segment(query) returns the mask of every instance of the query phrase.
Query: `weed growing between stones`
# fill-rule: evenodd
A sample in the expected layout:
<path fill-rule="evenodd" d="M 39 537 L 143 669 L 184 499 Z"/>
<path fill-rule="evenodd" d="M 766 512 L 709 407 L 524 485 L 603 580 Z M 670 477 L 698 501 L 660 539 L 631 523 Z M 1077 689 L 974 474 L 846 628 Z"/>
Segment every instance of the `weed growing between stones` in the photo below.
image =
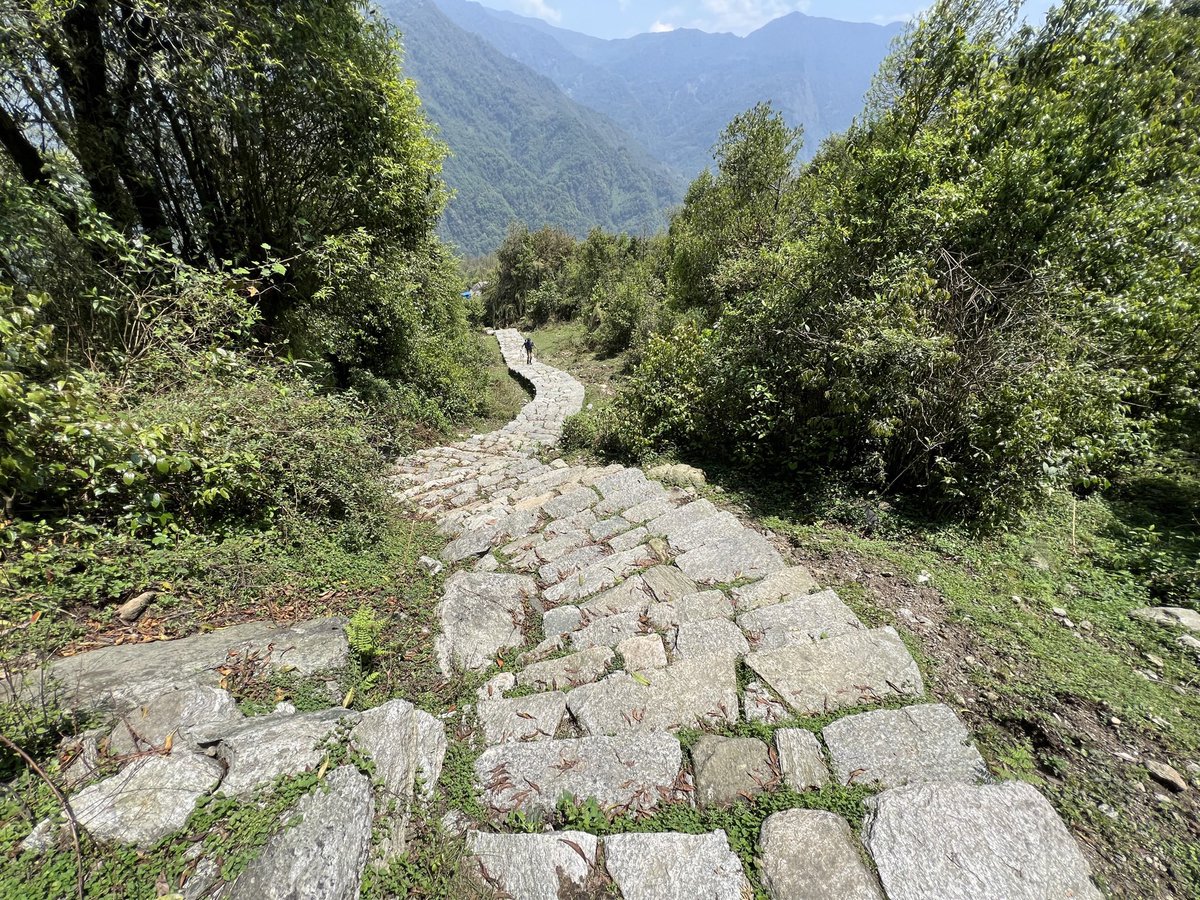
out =
<path fill-rule="evenodd" d="M 661 804 L 650 816 L 608 815 L 593 798 L 583 802 L 569 796 L 561 798 L 550 823 L 556 830 L 577 830 L 600 836 L 620 834 L 670 832 L 700 835 L 721 829 L 727 835 L 730 847 L 741 860 L 754 888 L 756 900 L 769 900 L 761 882 L 758 865 L 760 837 L 763 823 L 773 814 L 790 809 L 822 810 L 835 813 L 847 820 L 856 832 L 860 831 L 866 814 L 865 800 L 876 792 L 875 788 L 859 785 L 845 787 L 832 785 L 819 790 L 799 793 L 785 787 L 724 808 L 698 808 L 687 803 Z M 512 830 L 539 831 L 544 823 L 526 817 L 521 827 Z M 680 732 L 681 742 L 691 732 Z"/>

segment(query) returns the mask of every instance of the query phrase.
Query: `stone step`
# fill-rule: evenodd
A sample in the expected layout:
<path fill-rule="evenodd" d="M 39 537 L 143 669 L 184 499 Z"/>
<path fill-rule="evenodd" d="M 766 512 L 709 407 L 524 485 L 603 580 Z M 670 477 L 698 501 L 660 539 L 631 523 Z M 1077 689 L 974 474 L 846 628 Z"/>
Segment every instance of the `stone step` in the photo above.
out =
<path fill-rule="evenodd" d="M 677 739 L 665 732 L 655 731 L 617 737 L 592 737 L 503 744 L 487 748 L 476 760 L 475 773 L 483 804 L 494 818 L 501 821 L 510 811 L 549 814 L 565 794 L 583 801 L 593 797 L 605 810 L 621 813 L 647 813 L 660 804 L 685 796 L 679 792 L 683 752 Z"/>

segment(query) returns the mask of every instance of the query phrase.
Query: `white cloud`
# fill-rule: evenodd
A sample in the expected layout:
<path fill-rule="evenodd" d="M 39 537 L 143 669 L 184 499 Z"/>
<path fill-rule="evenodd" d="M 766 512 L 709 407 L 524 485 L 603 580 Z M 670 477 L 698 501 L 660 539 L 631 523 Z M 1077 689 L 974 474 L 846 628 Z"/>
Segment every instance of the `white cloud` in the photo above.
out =
<path fill-rule="evenodd" d="M 703 0 L 703 6 L 708 14 L 706 18 L 693 23 L 695 27 L 710 31 L 729 31 L 744 35 L 783 15 L 798 11 L 807 11 L 810 7 L 810 0 Z"/>
<path fill-rule="evenodd" d="M 659 33 L 670 32 L 676 30 L 677 26 L 657 20 L 650 26 L 650 33 Z"/>
<path fill-rule="evenodd" d="M 519 4 L 523 13 L 556 24 L 562 22 L 562 13 L 558 10 L 552 7 L 544 0 L 520 0 Z"/>

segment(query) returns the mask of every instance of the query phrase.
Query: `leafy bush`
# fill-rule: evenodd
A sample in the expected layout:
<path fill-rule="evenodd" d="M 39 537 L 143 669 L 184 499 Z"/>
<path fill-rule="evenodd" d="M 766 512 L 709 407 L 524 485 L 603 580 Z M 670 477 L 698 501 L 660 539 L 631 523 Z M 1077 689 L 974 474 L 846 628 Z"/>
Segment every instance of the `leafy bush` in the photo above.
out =
<path fill-rule="evenodd" d="M 697 179 L 671 228 L 668 297 L 685 321 L 669 340 L 650 340 L 640 369 L 610 414 L 597 415 L 599 443 L 632 454 L 675 448 L 813 476 L 834 469 L 875 490 L 909 492 L 933 511 L 994 519 L 1018 513 L 1059 485 L 1093 489 L 1147 456 L 1161 434 L 1178 441 L 1178 423 L 1196 415 L 1198 362 L 1197 249 L 1200 245 L 1200 114 L 1186 101 L 1200 81 L 1196 47 L 1200 23 L 1176 7 L 1147 2 L 1126 17 L 1116 3 L 1094 1 L 1061 6 L 1040 30 L 1018 27 L 1012 3 L 944 0 L 911 32 L 882 74 L 865 115 L 845 136 L 828 142 L 803 171 L 793 167 L 798 136 L 762 105 L 733 120 L 717 148 L 718 169 Z"/>

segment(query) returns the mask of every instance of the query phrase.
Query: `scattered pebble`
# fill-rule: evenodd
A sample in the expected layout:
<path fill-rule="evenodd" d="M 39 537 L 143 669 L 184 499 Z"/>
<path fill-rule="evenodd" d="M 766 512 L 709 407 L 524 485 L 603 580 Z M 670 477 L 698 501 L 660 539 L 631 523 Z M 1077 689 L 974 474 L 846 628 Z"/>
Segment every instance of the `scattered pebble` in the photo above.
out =
<path fill-rule="evenodd" d="M 1068 616 L 1068 612 L 1065 608 L 1059 607 L 1055 607 L 1051 610 L 1055 615 L 1061 618 L 1065 618 Z"/>
<path fill-rule="evenodd" d="M 1098 806 L 1098 810 L 1107 817 L 1113 820 L 1118 820 L 1118 813 L 1112 806 L 1107 803 L 1100 803 Z"/>
<path fill-rule="evenodd" d="M 1079 627 L 1081 631 L 1090 632 L 1092 631 L 1094 627 L 1093 623 L 1089 620 L 1084 620 L 1079 623 Z"/>
<path fill-rule="evenodd" d="M 1153 654 L 1145 653 L 1144 655 L 1147 660 L 1158 669 L 1163 669 L 1165 666 L 1165 662 L 1159 657 Z"/>
<path fill-rule="evenodd" d="M 929 584 L 932 580 L 933 576 L 929 573 L 924 571 L 918 575 L 917 580 L 918 584 L 923 584 L 921 585 Z"/>

